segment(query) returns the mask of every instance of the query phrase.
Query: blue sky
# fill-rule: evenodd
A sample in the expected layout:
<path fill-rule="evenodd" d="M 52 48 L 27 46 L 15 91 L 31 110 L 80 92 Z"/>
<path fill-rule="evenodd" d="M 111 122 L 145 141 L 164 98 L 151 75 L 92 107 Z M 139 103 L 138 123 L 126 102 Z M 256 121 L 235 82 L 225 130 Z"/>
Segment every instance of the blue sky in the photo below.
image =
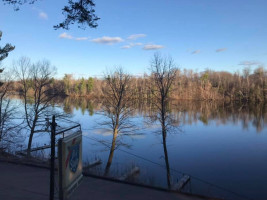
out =
<path fill-rule="evenodd" d="M 84 30 L 78 29 L 75 25 L 69 30 L 54 30 L 53 26 L 62 21 L 61 9 L 68 1 L 39 0 L 34 5 L 23 5 L 19 11 L 15 12 L 12 6 L 0 4 L 0 28 L 3 32 L 1 46 L 8 42 L 13 44 L 17 47 L 4 62 L 4 66 L 10 66 L 12 62 L 22 56 L 30 57 L 34 61 L 46 58 L 58 69 L 57 77 L 62 77 L 66 73 L 73 73 L 76 77 L 102 75 L 105 70 L 117 66 L 123 66 L 127 72 L 137 75 L 148 71 L 150 61 L 154 53 L 159 51 L 164 55 L 171 55 L 175 61 L 178 67 L 195 70 L 199 72 L 208 68 L 214 70 L 223 70 L 232 72 L 241 71 L 246 66 L 251 66 L 252 69 L 258 66 L 267 64 L 267 0 L 261 0 L 131 0 L 95 0 L 96 8 L 96 14 L 100 17 L 98 29 L 88 28 Z"/>

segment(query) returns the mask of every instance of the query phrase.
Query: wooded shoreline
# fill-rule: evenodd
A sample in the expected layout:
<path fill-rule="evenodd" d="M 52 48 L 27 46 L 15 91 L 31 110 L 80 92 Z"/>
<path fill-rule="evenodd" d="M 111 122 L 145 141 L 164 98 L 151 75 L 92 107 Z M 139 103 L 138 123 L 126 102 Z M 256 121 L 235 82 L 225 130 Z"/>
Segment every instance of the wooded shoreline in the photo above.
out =
<path fill-rule="evenodd" d="M 245 68 L 242 73 L 231 73 L 222 71 L 218 72 L 210 70 L 198 73 L 191 70 L 177 70 L 175 79 L 172 88 L 171 99 L 180 100 L 220 100 L 246 102 L 267 102 L 267 71 L 262 67 L 257 67 L 252 74 L 250 68 Z M 51 93 L 55 93 L 63 97 L 69 96 L 72 97 L 86 97 L 92 99 L 102 98 L 104 94 L 103 92 L 103 88 L 107 87 L 104 78 L 92 78 L 94 77 L 76 79 L 72 74 L 65 74 L 65 76 L 61 79 L 52 78 L 49 85 Z M 131 93 L 132 99 L 149 99 L 153 96 L 150 88 L 152 75 L 143 74 L 145 75 L 138 77 L 134 76 L 130 76 L 129 86 L 128 89 Z M 21 94 L 22 90 L 18 82 L 12 82 L 12 91 Z"/>

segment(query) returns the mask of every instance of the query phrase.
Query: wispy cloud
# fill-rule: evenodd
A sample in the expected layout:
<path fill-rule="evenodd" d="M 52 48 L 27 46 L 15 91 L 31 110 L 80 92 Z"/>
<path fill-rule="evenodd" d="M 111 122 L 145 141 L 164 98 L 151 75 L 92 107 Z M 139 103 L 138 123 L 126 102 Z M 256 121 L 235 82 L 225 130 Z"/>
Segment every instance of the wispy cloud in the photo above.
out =
<path fill-rule="evenodd" d="M 105 36 L 101 38 L 97 38 L 90 40 L 93 42 L 102 44 L 106 44 L 110 45 L 116 43 L 123 42 L 124 40 L 122 38 L 118 37 L 111 37 Z"/>
<path fill-rule="evenodd" d="M 220 49 L 216 49 L 216 51 L 217 53 L 222 52 L 227 50 L 227 48 L 218 48 Z"/>
<path fill-rule="evenodd" d="M 142 43 L 130 43 L 130 46 L 134 47 L 135 46 L 140 46 L 144 44 Z"/>
<path fill-rule="evenodd" d="M 239 65 L 248 66 L 259 65 L 263 64 L 257 61 L 243 61 L 239 63 Z"/>
<path fill-rule="evenodd" d="M 120 48 L 122 49 L 129 49 L 133 47 L 129 45 L 125 45 Z"/>
<path fill-rule="evenodd" d="M 75 38 L 75 40 L 80 41 L 84 40 L 88 40 L 90 38 L 86 37 L 79 37 Z"/>
<path fill-rule="evenodd" d="M 165 47 L 161 45 L 150 44 L 146 44 L 148 45 L 144 45 L 143 50 L 155 50 L 160 49 Z"/>
<path fill-rule="evenodd" d="M 59 38 L 66 39 L 74 40 L 81 41 L 87 40 L 90 38 L 88 37 L 75 37 L 65 32 L 61 34 L 60 33 Z"/>
<path fill-rule="evenodd" d="M 42 19 L 47 20 L 48 18 L 48 16 L 46 12 L 42 11 L 42 10 L 35 7 L 32 7 L 32 11 L 33 10 L 38 13 L 39 18 Z"/>
<path fill-rule="evenodd" d="M 59 38 L 68 39 L 73 39 L 73 36 L 70 35 L 65 32 L 61 34 L 60 33 Z"/>
<path fill-rule="evenodd" d="M 132 34 L 134 35 L 130 35 L 127 39 L 132 40 L 138 39 L 139 38 L 146 37 L 146 34 Z"/>
<path fill-rule="evenodd" d="M 48 17 L 47 13 L 46 13 L 42 11 L 39 12 L 39 17 L 42 19 L 47 20 L 48 18 Z"/>
<path fill-rule="evenodd" d="M 192 54 L 199 54 L 200 52 L 200 50 L 196 50 L 191 53 Z"/>
<path fill-rule="evenodd" d="M 127 45 L 125 45 L 120 48 L 124 49 L 128 49 L 131 48 L 135 46 L 140 46 L 144 44 L 141 43 L 130 43 Z"/>

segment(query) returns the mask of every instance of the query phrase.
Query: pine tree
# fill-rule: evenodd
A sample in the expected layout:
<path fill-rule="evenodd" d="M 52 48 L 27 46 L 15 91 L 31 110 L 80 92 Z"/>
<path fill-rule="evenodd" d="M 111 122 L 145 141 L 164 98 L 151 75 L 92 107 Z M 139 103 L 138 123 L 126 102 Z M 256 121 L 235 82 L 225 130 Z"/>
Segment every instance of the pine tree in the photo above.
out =
<path fill-rule="evenodd" d="M 84 79 L 85 78 L 82 78 L 79 86 L 80 94 L 81 95 L 85 95 L 86 93 L 86 83 Z"/>
<path fill-rule="evenodd" d="M 94 84 L 94 81 L 92 77 L 89 77 L 87 84 L 87 93 L 90 94 L 92 92 Z"/>

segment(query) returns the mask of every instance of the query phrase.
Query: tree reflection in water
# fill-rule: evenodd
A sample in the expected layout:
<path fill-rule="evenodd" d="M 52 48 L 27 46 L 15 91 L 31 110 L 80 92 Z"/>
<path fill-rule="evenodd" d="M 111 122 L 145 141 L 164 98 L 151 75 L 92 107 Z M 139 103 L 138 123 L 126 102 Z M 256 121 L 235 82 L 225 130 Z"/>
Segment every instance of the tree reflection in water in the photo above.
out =
<path fill-rule="evenodd" d="M 236 124 L 240 122 L 242 125 L 243 129 L 247 129 L 250 125 L 256 128 L 257 132 L 260 133 L 264 128 L 267 124 L 267 104 L 263 103 L 249 103 L 235 102 L 213 101 L 201 101 L 179 100 L 171 100 L 169 107 L 170 111 L 172 114 L 173 120 L 178 122 L 182 125 L 190 125 L 196 123 L 201 122 L 206 125 L 209 125 L 210 121 L 215 121 L 215 123 L 219 125 L 230 124 Z M 138 115 L 144 117 L 150 115 L 155 114 L 156 110 L 153 106 L 151 102 L 145 100 L 141 102 L 135 101 L 130 104 L 131 110 L 131 115 L 135 116 Z M 56 104 L 60 105 L 64 110 L 67 114 L 73 114 L 75 108 L 82 109 L 81 98 L 74 98 L 68 97 L 66 98 L 57 100 Z M 86 99 L 87 103 L 87 109 L 91 116 L 98 113 L 97 111 L 100 111 L 103 104 L 103 100 L 99 101 L 94 101 Z"/>

